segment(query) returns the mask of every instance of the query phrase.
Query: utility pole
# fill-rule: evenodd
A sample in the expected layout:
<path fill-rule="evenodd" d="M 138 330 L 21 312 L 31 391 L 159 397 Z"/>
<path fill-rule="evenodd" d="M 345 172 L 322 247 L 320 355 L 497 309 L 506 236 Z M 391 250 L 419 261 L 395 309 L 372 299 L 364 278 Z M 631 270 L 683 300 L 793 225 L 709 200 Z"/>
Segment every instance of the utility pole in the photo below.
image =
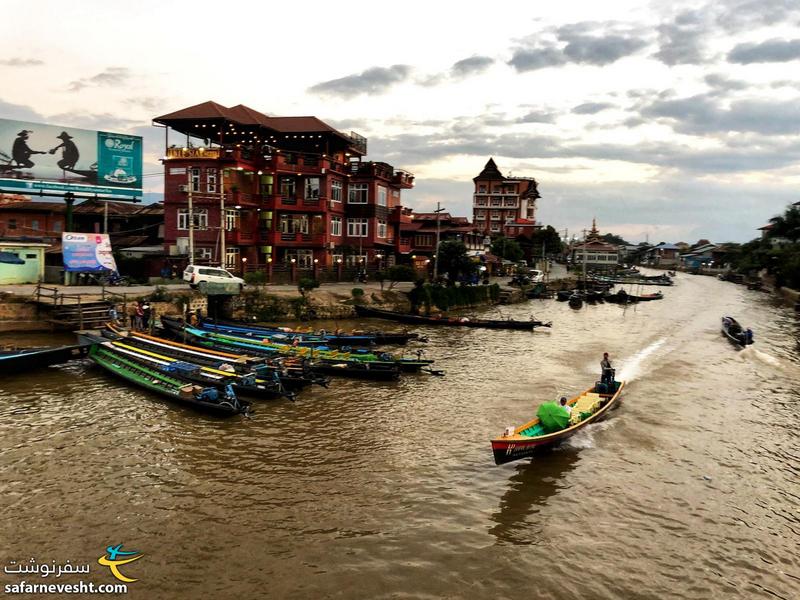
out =
<path fill-rule="evenodd" d="M 104 228 L 103 230 L 104 234 L 108 234 L 108 201 L 104 201 Z"/>
<path fill-rule="evenodd" d="M 439 202 L 437 202 L 437 208 L 435 212 L 436 216 L 436 240 L 435 244 L 434 265 L 434 272 L 433 277 L 434 283 L 438 278 L 438 268 L 440 236 L 440 222 L 439 218 L 440 214 L 444 209 L 441 208 Z"/>
<path fill-rule="evenodd" d="M 224 169 L 220 169 L 219 172 L 220 200 L 220 210 L 221 228 L 222 230 L 220 238 L 220 264 L 223 269 L 227 268 L 226 253 L 226 239 L 227 223 L 224 190 Z"/>
<path fill-rule="evenodd" d="M 193 266 L 195 257 L 194 248 L 194 221 L 192 197 L 192 182 L 191 178 L 192 166 L 187 167 L 188 199 L 189 234 L 189 264 Z"/>

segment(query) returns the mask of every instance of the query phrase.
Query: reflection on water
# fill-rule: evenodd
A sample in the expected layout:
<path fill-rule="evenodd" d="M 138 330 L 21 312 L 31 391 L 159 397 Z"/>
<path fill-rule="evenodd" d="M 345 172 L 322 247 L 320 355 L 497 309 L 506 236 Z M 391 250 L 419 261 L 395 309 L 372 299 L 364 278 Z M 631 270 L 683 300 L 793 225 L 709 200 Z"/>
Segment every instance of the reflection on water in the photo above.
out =
<path fill-rule="evenodd" d="M 512 597 L 521 593 L 544 598 L 800 598 L 799 436 L 800 362 L 794 336 L 797 316 L 758 293 L 711 279 L 680 274 L 664 300 L 629 307 L 601 304 L 576 310 L 556 301 L 538 301 L 486 311 L 488 315 L 553 320 L 553 331 L 522 332 L 429 327 L 417 329 L 431 338 L 425 352 L 447 376 L 410 375 L 386 384 L 336 379 L 329 389 L 305 390 L 296 401 L 258 402 L 254 418 L 214 419 L 125 385 L 85 362 L 0 379 L 0 480 L 4 499 L 0 529 L 6 561 L 32 556 L 94 562 L 108 544 L 123 543 L 143 552 L 131 593 L 153 598 L 306 597 Z M 604 350 L 628 381 L 620 408 L 549 454 L 498 467 L 493 464 L 489 438 L 531 418 L 540 402 L 581 391 L 596 380 Z M 722 314 L 732 314 L 756 331 L 756 346 L 737 353 L 718 331 Z M 370 321 L 369 326 L 387 328 L 388 322 Z"/>
<path fill-rule="evenodd" d="M 542 523 L 537 518 L 540 512 L 540 508 L 551 497 L 564 487 L 565 475 L 576 467 L 580 452 L 565 446 L 551 450 L 543 450 L 534 458 L 523 461 L 516 465 L 516 474 L 509 478 L 507 490 L 500 499 L 499 510 L 492 514 L 492 519 L 496 524 L 488 530 L 499 542 L 513 544 L 536 544 L 542 531 Z"/>

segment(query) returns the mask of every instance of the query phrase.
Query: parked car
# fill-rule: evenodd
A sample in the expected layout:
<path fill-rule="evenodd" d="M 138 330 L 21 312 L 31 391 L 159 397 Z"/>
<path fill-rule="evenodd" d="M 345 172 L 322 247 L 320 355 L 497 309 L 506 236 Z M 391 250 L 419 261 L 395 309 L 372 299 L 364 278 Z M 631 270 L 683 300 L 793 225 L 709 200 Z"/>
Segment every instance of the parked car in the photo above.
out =
<path fill-rule="evenodd" d="M 193 289 L 197 287 L 201 283 L 215 283 L 238 284 L 242 288 L 245 284 L 243 279 L 235 276 L 226 270 L 221 268 L 211 267 L 196 265 L 188 265 L 183 273 L 183 279 L 188 282 Z"/>
<path fill-rule="evenodd" d="M 538 283 L 542 282 L 544 277 L 542 270 L 532 269 L 528 275 L 533 283 Z"/>

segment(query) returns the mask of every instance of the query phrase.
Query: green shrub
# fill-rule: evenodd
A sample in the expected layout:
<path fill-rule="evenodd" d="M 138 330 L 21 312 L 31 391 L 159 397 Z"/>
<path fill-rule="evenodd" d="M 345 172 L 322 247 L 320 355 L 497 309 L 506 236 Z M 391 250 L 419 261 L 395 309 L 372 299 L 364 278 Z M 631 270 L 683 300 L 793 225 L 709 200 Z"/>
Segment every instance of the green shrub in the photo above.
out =
<path fill-rule="evenodd" d="M 363 298 L 365 291 L 361 288 L 354 288 L 350 291 L 354 299 L 359 299 Z"/>
<path fill-rule="evenodd" d="M 267 274 L 262 271 L 254 271 L 245 273 L 244 278 L 245 283 L 249 285 L 264 285 L 267 281 Z"/>
<path fill-rule="evenodd" d="M 389 289 L 392 289 L 397 282 L 404 281 L 414 281 L 418 278 L 418 274 L 413 268 L 407 265 L 396 265 L 387 269 L 386 276 L 390 282 Z"/>
<path fill-rule="evenodd" d="M 303 277 L 298 282 L 298 289 L 303 296 L 307 292 L 317 288 L 320 286 L 320 282 L 315 279 L 311 278 Z"/>

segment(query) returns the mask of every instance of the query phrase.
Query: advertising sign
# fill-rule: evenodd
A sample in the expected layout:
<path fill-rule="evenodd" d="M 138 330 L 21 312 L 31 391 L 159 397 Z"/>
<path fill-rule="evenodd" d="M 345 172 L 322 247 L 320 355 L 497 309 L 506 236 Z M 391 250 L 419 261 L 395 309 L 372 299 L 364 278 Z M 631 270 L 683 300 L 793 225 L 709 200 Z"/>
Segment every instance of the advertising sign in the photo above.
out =
<path fill-rule="evenodd" d="M 62 247 L 65 271 L 70 272 L 102 272 L 107 270 L 116 271 L 116 266 L 112 251 L 110 240 L 108 234 L 62 232 Z"/>
<path fill-rule="evenodd" d="M 113 196 L 142 197 L 142 137 L 136 136 L 11 120 L 0 119 L 0 188 L 8 188 L 17 193 L 23 193 L 44 190 Z"/>

